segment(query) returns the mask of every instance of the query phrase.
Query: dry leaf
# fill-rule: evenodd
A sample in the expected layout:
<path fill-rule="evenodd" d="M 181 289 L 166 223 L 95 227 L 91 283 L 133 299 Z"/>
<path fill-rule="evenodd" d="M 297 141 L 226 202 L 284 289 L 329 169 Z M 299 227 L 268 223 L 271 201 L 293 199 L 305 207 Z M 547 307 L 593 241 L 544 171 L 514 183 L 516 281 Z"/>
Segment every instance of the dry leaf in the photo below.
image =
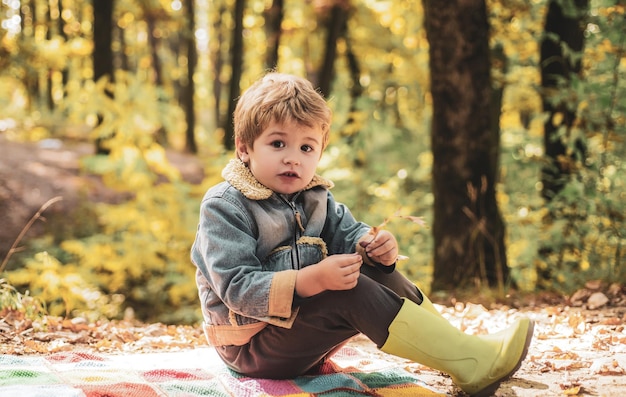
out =
<path fill-rule="evenodd" d="M 577 386 L 569 388 L 563 390 L 562 393 L 566 395 L 574 396 L 579 394 L 580 392 L 581 387 L 580 386 Z"/>
<path fill-rule="evenodd" d="M 609 302 L 609 301 L 608 297 L 601 292 L 594 292 L 589 298 L 587 302 L 588 307 L 590 310 L 594 310 L 604 306 L 605 305 Z"/>
<path fill-rule="evenodd" d="M 616 317 L 610 317 L 608 318 L 602 319 L 600 322 L 600 324 L 605 325 L 610 325 L 614 326 L 618 325 L 622 325 L 623 321 L 624 320 Z"/>
<path fill-rule="evenodd" d="M 575 333 L 581 334 L 585 332 L 586 328 L 586 323 L 585 319 L 583 315 L 579 313 L 574 313 L 568 317 L 567 320 L 568 325 L 569 325 L 574 332 Z"/>
<path fill-rule="evenodd" d="M 613 359 L 598 359 L 593 362 L 590 368 L 591 372 L 596 374 L 603 375 L 612 375 L 617 376 L 626 375 L 626 371 L 622 368 L 620 364 L 617 360 Z"/>
<path fill-rule="evenodd" d="M 596 291 L 600 290 L 603 287 L 604 283 L 602 280 L 590 280 L 592 281 L 588 281 L 585 283 L 585 287 L 591 290 Z"/>
<path fill-rule="evenodd" d="M 588 299 L 591 296 L 592 292 L 588 289 L 580 289 L 575 292 L 570 298 L 570 302 L 572 306 L 578 307 L 583 305 Z"/>

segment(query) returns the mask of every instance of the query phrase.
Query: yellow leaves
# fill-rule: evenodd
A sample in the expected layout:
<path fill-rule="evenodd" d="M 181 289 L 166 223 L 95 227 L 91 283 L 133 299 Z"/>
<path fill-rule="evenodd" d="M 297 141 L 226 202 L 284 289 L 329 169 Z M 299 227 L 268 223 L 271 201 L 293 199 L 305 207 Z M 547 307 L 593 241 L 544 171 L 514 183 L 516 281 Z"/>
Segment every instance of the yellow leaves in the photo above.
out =
<path fill-rule="evenodd" d="M 608 360 L 599 360 L 594 363 L 591 368 L 593 372 L 600 375 L 611 376 L 621 376 L 626 375 L 626 370 L 622 367 L 618 361 L 614 359 Z"/>
<path fill-rule="evenodd" d="M 580 333 L 584 333 L 585 329 L 585 320 L 583 316 L 579 313 L 574 313 L 566 319 L 569 326 L 573 329 L 578 331 Z"/>
<path fill-rule="evenodd" d="M 551 358 L 558 360 L 575 360 L 580 358 L 580 356 L 574 352 L 570 351 L 566 351 L 566 352 L 562 351 L 559 347 L 555 346 L 553 349 L 554 354 Z"/>
<path fill-rule="evenodd" d="M 125 29 L 130 26 L 137 21 L 136 20 L 134 13 L 130 12 L 124 12 L 117 20 L 117 24 L 120 28 Z"/>
<path fill-rule="evenodd" d="M 147 307 L 152 308 L 150 315 L 168 314 L 173 320 L 177 315 L 191 317 L 182 309 L 170 314 L 172 307 L 186 306 L 198 299 L 194 281 L 194 269 L 189 260 L 189 250 L 194 235 L 197 218 L 197 203 L 188 197 L 189 191 L 184 185 L 161 183 L 136 192 L 130 200 L 114 205 L 102 204 L 95 208 L 103 231 L 86 239 L 63 241 L 60 246 L 79 264 L 79 270 L 72 265 L 73 271 L 85 278 L 89 277 L 92 288 L 75 289 L 74 295 L 69 295 L 76 308 L 85 311 L 103 310 L 110 318 L 119 316 L 122 302 L 140 308 Z M 157 150 L 151 153 L 154 160 L 164 157 L 164 152 Z M 105 295 L 96 295 L 94 289 L 106 291 L 110 299 L 105 301 Z M 98 301 L 99 307 L 93 307 L 92 302 Z M 171 308 L 165 312 L 164 306 Z"/>
<path fill-rule="evenodd" d="M 412 36 L 406 36 L 403 40 L 403 45 L 408 49 L 417 49 L 420 43 L 420 37 L 419 37 L 415 35 L 410 35 Z"/>
<path fill-rule="evenodd" d="M 109 156 L 96 156 L 84 159 L 83 164 L 91 171 L 102 175 L 107 185 L 118 190 L 125 190 L 133 192 L 149 189 L 158 181 L 164 181 L 175 182 L 180 181 L 180 172 L 168 161 L 165 150 L 159 145 L 150 141 L 151 137 L 145 136 L 146 142 L 139 144 L 128 141 L 123 134 L 117 134 L 107 143 L 111 150 Z"/>
<path fill-rule="evenodd" d="M 68 46 L 68 55 L 72 56 L 83 57 L 90 56 L 93 51 L 93 41 L 86 39 L 82 37 L 74 37 L 69 40 L 67 44 Z"/>
<path fill-rule="evenodd" d="M 569 387 L 571 386 L 568 386 L 560 385 L 563 390 L 562 391 L 563 394 L 566 395 L 571 395 L 575 396 L 579 394 L 581 390 L 581 386 L 579 385 Z"/>
<path fill-rule="evenodd" d="M 34 142 L 40 141 L 49 137 L 50 137 L 50 133 L 49 129 L 43 126 L 36 126 L 34 127 L 28 131 L 28 139 L 29 139 Z"/>
<path fill-rule="evenodd" d="M 166 156 L 166 153 L 162 146 L 157 144 L 153 144 L 144 150 L 144 157 L 148 166 L 158 174 L 164 176 L 170 181 L 178 181 L 180 178 L 180 172 L 170 164 Z"/>
<path fill-rule="evenodd" d="M 109 299 L 99 293 L 92 284 L 91 275 L 72 264 L 64 264 L 46 252 L 40 252 L 28 261 L 25 267 L 11 272 L 11 282 L 15 284 L 28 284 L 31 292 L 44 302 L 47 302 L 47 312 L 54 315 L 69 315 L 74 309 L 79 308 L 90 310 L 96 307 L 104 312 Z"/>
<path fill-rule="evenodd" d="M 37 57 L 41 59 L 41 61 L 53 69 L 62 69 L 65 67 L 67 60 L 67 47 L 64 39 L 60 36 L 56 36 L 49 40 L 43 40 L 38 43 L 37 48 Z"/>
<path fill-rule="evenodd" d="M 561 112 L 555 112 L 552 117 L 552 119 L 551 121 L 553 126 L 557 127 L 561 125 L 563 121 L 564 117 L 563 113 Z"/>

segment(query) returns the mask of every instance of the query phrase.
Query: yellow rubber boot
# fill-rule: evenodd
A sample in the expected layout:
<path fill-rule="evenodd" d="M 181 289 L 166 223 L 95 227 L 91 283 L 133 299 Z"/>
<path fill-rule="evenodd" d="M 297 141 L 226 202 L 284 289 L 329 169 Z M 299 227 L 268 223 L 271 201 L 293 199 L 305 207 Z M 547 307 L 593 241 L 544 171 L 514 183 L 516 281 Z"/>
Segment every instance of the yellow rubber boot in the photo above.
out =
<path fill-rule="evenodd" d="M 419 293 L 422 297 L 422 302 L 420 305 L 422 308 L 434 314 L 441 316 L 441 313 L 435 308 L 433 304 L 430 300 L 418 286 L 417 288 L 419 292 Z"/>
<path fill-rule="evenodd" d="M 491 335 L 479 336 L 465 334 L 450 324 L 446 319 L 407 299 L 403 298 L 404 302 L 399 312 L 390 325 L 388 339 L 380 349 L 384 352 L 408 359 L 449 374 L 456 385 L 466 393 L 475 396 L 491 396 L 503 381 L 512 375 L 520 366 L 527 353 L 533 334 L 534 324 L 532 320 L 525 318 L 520 319 L 507 329 Z"/>

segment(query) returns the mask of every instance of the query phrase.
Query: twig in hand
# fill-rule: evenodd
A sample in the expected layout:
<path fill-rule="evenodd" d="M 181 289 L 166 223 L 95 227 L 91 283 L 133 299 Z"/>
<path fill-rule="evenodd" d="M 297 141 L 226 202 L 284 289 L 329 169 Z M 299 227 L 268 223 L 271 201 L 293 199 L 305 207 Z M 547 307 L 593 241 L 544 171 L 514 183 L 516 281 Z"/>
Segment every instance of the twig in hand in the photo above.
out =
<path fill-rule="evenodd" d="M 12 245 L 0 266 L 0 274 L 4 271 L 5 267 L 13 253 L 17 251 L 17 247 L 20 242 L 26 233 L 32 226 L 36 220 L 41 219 L 46 219 L 42 217 L 42 213 L 49 207 L 55 203 L 62 200 L 62 196 L 58 196 L 49 200 L 41 206 L 39 210 L 35 213 L 21 231 Z"/>
<path fill-rule="evenodd" d="M 394 215 L 385 219 L 382 223 L 377 226 L 372 227 L 368 233 L 374 236 L 372 240 L 375 239 L 380 230 L 382 230 L 392 218 L 401 218 L 410 220 L 412 222 L 417 224 L 421 226 L 426 226 L 424 219 L 421 217 L 412 216 L 408 215 L 401 215 L 398 210 Z M 405 260 L 409 258 L 399 254 L 397 260 Z"/>

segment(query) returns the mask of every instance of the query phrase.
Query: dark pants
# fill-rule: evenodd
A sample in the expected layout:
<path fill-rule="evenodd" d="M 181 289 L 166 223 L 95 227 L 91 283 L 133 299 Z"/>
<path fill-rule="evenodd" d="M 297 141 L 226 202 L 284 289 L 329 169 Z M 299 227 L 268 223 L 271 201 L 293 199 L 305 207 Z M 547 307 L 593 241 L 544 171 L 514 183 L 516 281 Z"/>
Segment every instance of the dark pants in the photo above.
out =
<path fill-rule="evenodd" d="M 217 352 L 231 369 L 251 377 L 280 379 L 291 378 L 304 374 L 322 362 L 355 335 L 363 333 L 379 347 L 384 344 L 388 336 L 388 328 L 400 309 L 402 302 L 401 297 L 405 297 L 419 304 L 423 301 L 418 288 L 397 271 L 387 274 L 364 264 L 357 286 L 351 290 L 339 291 L 327 291 L 309 299 L 304 300 L 292 328 L 288 329 L 269 325 L 256 335 L 246 345 L 217 347 Z"/>

